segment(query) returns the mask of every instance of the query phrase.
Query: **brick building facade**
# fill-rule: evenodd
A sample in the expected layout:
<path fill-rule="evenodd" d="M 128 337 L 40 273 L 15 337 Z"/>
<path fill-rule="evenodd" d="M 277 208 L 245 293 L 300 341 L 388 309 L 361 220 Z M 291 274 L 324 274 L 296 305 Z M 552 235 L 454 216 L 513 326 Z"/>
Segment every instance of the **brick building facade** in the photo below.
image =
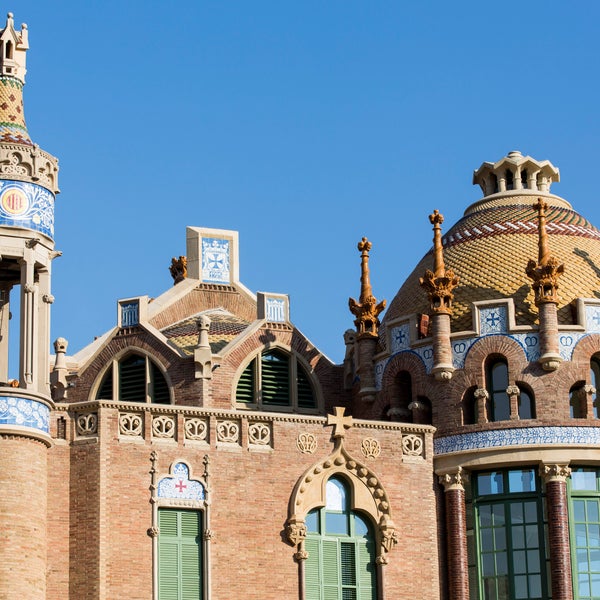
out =
<path fill-rule="evenodd" d="M 189 226 L 186 255 L 172 260 L 173 286 L 154 300 L 144 296 L 118 300 L 115 326 L 87 347 L 67 356 L 67 340 L 55 340 L 53 361 L 48 355 L 54 203 L 57 187 L 58 162 L 31 142 L 21 110 L 28 29 L 15 30 L 11 14 L 0 36 L 0 288 L 0 598 L 41 599 L 307 599 L 600 599 L 600 434 L 596 388 L 600 374 L 600 231 L 549 190 L 560 174 L 552 164 L 513 152 L 496 163 L 485 163 L 473 174 L 484 195 L 443 235 L 443 216 L 433 211 L 434 244 L 387 307 L 375 298 L 369 276 L 370 241 L 360 241 L 360 297 L 349 301 L 356 328 L 345 333 L 346 355 L 342 365 L 333 364 L 294 326 L 285 294 L 249 291 L 240 280 L 243 264 L 236 232 Z M 20 303 L 19 339 L 7 340 L 10 303 Z M 19 349 L 20 379 L 8 380 L 8 342 Z"/>

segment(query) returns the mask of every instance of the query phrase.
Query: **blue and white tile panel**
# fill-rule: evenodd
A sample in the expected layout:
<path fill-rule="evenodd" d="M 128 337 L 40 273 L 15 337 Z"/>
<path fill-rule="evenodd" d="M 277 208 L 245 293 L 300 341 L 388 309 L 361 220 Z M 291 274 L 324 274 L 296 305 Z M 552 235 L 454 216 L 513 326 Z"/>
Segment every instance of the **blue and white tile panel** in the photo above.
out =
<path fill-rule="evenodd" d="M 484 335 L 498 333 L 506 333 L 508 330 L 508 312 L 506 306 L 493 306 L 479 309 L 479 322 L 481 335 Z"/>
<path fill-rule="evenodd" d="M 30 398 L 25 398 L 14 395 L 4 395 L 0 397 L 0 430 L 3 425 L 23 427 L 49 434 L 49 422 L 50 410 L 48 406 L 43 403 Z"/>
<path fill-rule="evenodd" d="M 51 238 L 54 234 L 54 208 L 55 198 L 53 194 L 43 187 L 31 183 L 9 180 L 0 180 L 0 226 L 17 227 L 37 231 Z"/>
<path fill-rule="evenodd" d="M 163 477 L 159 482 L 157 488 L 157 496 L 162 499 L 203 501 L 205 497 L 205 493 L 203 485 L 199 481 L 189 480 L 189 469 L 185 463 L 180 462 L 175 464 L 172 469 L 170 476 Z"/>
<path fill-rule="evenodd" d="M 600 427 L 573 427 L 541 427 L 506 429 L 459 434 L 434 440 L 434 454 L 437 456 L 451 453 L 502 447 L 537 445 L 579 445 L 596 446 L 600 445 Z"/>
<path fill-rule="evenodd" d="M 473 344 L 486 335 L 503 335 L 515 341 L 522 347 L 528 361 L 533 363 L 540 358 L 539 339 L 538 333 L 528 333 L 507 335 L 498 331 L 494 333 L 490 332 L 481 336 L 463 339 L 452 342 L 453 360 L 454 369 L 460 369 L 464 368 L 465 359 Z M 409 324 L 404 324 L 391 330 L 392 350 L 392 356 L 376 363 L 375 370 L 376 388 L 380 391 L 383 373 L 388 362 L 394 355 L 403 352 L 409 351 L 419 356 L 425 365 L 426 372 L 430 373 L 433 366 L 433 346 L 426 346 L 410 349 Z M 559 337 L 559 350 L 561 357 L 564 361 L 570 361 L 575 347 L 580 340 L 588 334 L 579 332 L 560 332 Z M 487 311 L 491 312 L 485 317 L 481 317 L 482 321 L 493 314 L 500 318 L 492 320 L 488 324 L 487 329 L 489 330 L 493 327 L 503 327 L 501 314 L 505 307 L 496 307 L 492 309 L 482 309 L 480 315 Z M 600 322 L 600 307 L 586 306 L 586 312 L 589 326 L 594 314 L 590 309 L 597 309 Z"/>
<path fill-rule="evenodd" d="M 206 282 L 217 283 L 230 284 L 231 282 L 230 240 L 226 239 L 212 238 L 202 238 L 202 280 Z"/>
<path fill-rule="evenodd" d="M 596 305 L 585 305 L 586 324 L 586 328 L 588 332 L 600 333 L 600 306 Z"/>

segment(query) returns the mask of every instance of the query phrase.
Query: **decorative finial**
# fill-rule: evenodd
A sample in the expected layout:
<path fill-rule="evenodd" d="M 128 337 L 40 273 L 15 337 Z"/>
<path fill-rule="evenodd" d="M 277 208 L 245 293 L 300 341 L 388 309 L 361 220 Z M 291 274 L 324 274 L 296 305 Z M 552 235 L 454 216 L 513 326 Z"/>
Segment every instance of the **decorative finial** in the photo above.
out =
<path fill-rule="evenodd" d="M 387 301 L 383 300 L 378 304 L 376 299 L 372 294 L 372 288 L 370 283 L 369 264 L 369 253 L 372 247 L 372 243 L 364 236 L 357 246 L 358 249 L 361 253 L 361 292 L 358 304 L 353 298 L 349 298 L 349 310 L 356 316 L 355 323 L 359 335 L 364 335 L 376 337 L 378 332 L 379 322 L 378 316 L 385 308 Z"/>
<path fill-rule="evenodd" d="M 335 438 L 345 438 L 345 429 L 348 429 L 352 427 L 353 421 L 352 416 L 344 416 L 345 410 L 344 407 L 334 406 L 335 415 L 329 414 L 327 416 L 327 426 L 334 426 L 332 437 Z"/>
<path fill-rule="evenodd" d="M 169 266 L 170 273 L 174 281 L 174 285 L 184 280 L 187 276 L 187 260 L 186 256 L 180 256 L 178 259 L 174 257 L 172 258 L 170 268 Z"/>
<path fill-rule="evenodd" d="M 543 303 L 551 303 L 558 304 L 558 278 L 564 273 L 564 264 L 559 265 L 557 258 L 551 255 L 549 247 L 548 236 L 546 228 L 546 217 L 547 203 L 540 198 L 532 207 L 538 212 L 538 263 L 531 258 L 526 268 L 526 273 L 533 281 L 532 285 L 535 295 L 535 301 L 536 305 Z"/>
<path fill-rule="evenodd" d="M 459 283 L 459 279 L 454 273 L 452 269 L 446 270 L 444 265 L 441 229 L 444 218 L 437 209 L 428 217 L 433 227 L 434 235 L 433 239 L 434 247 L 434 271 L 426 270 L 423 278 L 420 278 L 420 284 L 427 291 L 433 313 L 451 314 L 452 310 L 453 291 Z"/>

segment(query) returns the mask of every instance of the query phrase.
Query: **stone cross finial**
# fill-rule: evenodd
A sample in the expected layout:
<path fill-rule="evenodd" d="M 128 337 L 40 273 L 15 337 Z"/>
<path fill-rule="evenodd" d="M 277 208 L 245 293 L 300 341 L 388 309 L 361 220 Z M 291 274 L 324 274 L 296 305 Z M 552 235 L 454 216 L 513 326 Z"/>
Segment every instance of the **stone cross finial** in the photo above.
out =
<path fill-rule="evenodd" d="M 357 246 L 361 254 L 361 291 L 358 303 L 352 298 L 349 299 L 349 310 L 356 316 L 355 323 L 359 335 L 364 335 L 376 337 L 379 325 L 378 315 L 385 309 L 386 301 L 382 300 L 379 304 L 372 293 L 372 288 L 370 283 L 369 262 L 369 253 L 372 247 L 372 243 L 364 236 Z"/>
<path fill-rule="evenodd" d="M 345 429 L 348 429 L 352 427 L 353 421 L 352 416 L 344 416 L 345 408 L 336 406 L 334 407 L 335 415 L 327 414 L 327 426 L 334 425 L 333 436 L 335 438 L 345 438 Z"/>
<path fill-rule="evenodd" d="M 424 277 L 420 278 L 420 284 L 426 291 L 428 295 L 433 313 L 446 314 L 451 314 L 452 310 L 453 291 L 459 283 L 459 279 L 454 273 L 452 269 L 446 269 L 444 264 L 442 239 L 441 232 L 441 225 L 444 219 L 437 209 L 428 217 L 433 227 L 434 235 L 433 239 L 434 247 L 434 271 L 426 270 Z"/>
<path fill-rule="evenodd" d="M 536 305 L 543 303 L 551 303 L 558 304 L 558 278 L 564 273 L 564 264 L 559 265 L 557 258 L 551 255 L 549 247 L 548 236 L 546 229 L 546 216 L 545 212 L 548 206 L 540 197 L 533 207 L 538 212 L 538 231 L 539 235 L 538 244 L 538 263 L 532 259 L 528 262 L 526 269 L 526 273 L 533 281 L 532 285 L 535 295 L 535 301 Z"/>

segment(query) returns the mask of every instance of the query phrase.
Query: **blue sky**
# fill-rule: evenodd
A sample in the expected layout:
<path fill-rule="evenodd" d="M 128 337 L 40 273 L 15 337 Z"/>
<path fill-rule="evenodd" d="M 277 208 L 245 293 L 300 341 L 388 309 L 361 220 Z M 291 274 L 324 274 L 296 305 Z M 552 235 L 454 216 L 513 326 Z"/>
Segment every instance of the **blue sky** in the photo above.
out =
<path fill-rule="evenodd" d="M 60 194 L 57 200 L 55 245 L 64 255 L 53 263 L 52 337 L 67 337 L 72 354 L 116 323 L 116 299 L 145 294 L 157 296 L 173 284 L 168 269 L 171 257 L 184 254 L 186 225 L 239 230 L 241 280 L 250 290 L 290 293 L 292 321 L 324 352 L 339 362 L 344 352 L 342 333 L 353 324 L 346 300 L 359 294 L 360 258 L 355 244 L 364 235 L 373 241 L 371 281 L 377 298 L 390 300 L 432 242 L 428 213 L 439 208 L 449 227 L 480 194 L 471 183 L 472 172 L 484 161 L 496 161 L 513 148 L 560 167 L 562 182 L 552 188 L 595 223 L 600 224 L 596 187 L 600 138 L 598 77 L 600 2 L 526 2 L 503 6 L 479 2 L 291 2 L 125 1 L 26 0 L 4 7 L 29 26 L 30 47 L 24 112 L 32 139 L 60 159 Z"/>

